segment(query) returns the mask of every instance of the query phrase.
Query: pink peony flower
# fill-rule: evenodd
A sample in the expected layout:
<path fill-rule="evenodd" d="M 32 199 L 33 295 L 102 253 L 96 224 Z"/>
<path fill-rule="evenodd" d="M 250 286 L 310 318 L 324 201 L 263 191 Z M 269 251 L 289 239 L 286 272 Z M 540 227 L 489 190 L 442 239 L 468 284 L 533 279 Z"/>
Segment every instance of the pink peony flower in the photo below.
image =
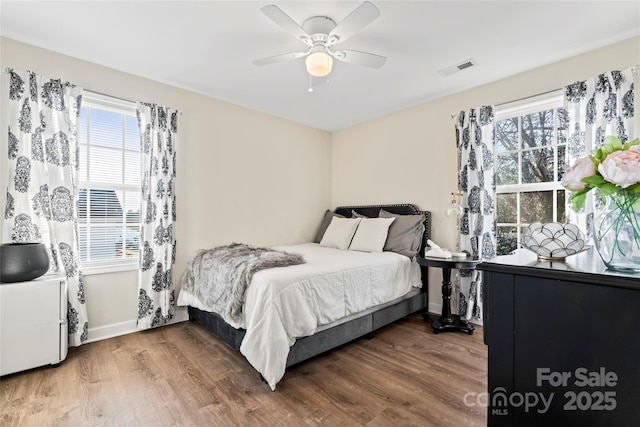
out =
<path fill-rule="evenodd" d="M 585 188 L 585 183 L 581 181 L 584 178 L 595 175 L 596 171 L 594 163 L 591 161 L 590 157 L 583 157 L 565 171 L 561 182 L 564 187 L 571 191 L 579 191 Z"/>
<path fill-rule="evenodd" d="M 636 183 L 640 182 L 640 149 L 635 146 L 625 151 L 615 151 L 607 156 L 598 167 L 598 170 L 604 179 L 623 188 L 626 188 Z"/>

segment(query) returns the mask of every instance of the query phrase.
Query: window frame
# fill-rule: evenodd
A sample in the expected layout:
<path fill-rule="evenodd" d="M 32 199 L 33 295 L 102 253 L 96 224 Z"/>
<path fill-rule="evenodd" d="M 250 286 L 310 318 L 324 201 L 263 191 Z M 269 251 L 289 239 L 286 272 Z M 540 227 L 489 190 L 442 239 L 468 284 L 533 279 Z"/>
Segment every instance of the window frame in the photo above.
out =
<path fill-rule="evenodd" d="M 84 90 L 81 108 L 93 108 L 123 115 L 123 120 L 126 120 L 124 115 L 129 115 L 137 119 L 136 103 L 87 90 Z M 139 257 L 125 257 L 117 259 L 82 261 L 78 253 L 79 264 L 83 275 L 88 275 L 137 270 L 139 266 Z M 116 192 L 137 193 L 142 197 L 141 181 L 138 185 L 124 184 L 124 178 L 121 184 L 107 184 L 89 180 L 91 167 L 89 162 L 91 149 L 90 142 L 86 147 L 86 154 L 80 161 L 87 161 L 86 168 L 86 176 L 79 176 L 79 189 L 86 190 L 87 203 L 90 203 L 90 190 L 112 190 Z M 123 250 L 126 246 L 126 228 L 133 223 L 128 223 L 124 211 L 122 220 L 119 224 L 123 228 L 122 238 Z M 89 241 L 90 217 L 88 215 L 85 223 L 78 222 L 79 229 L 86 228 L 87 248 L 89 251 Z M 121 149 L 121 159 L 123 167 L 122 173 L 125 174 L 125 165 L 126 145 L 124 145 L 126 129 L 123 125 L 123 145 Z M 83 144 L 80 135 L 78 135 L 78 148 Z M 139 216 L 136 226 L 141 227 L 141 220 Z M 105 227 L 114 225 L 106 223 Z M 91 131 L 89 127 L 87 134 Z M 79 125 L 77 130 L 81 130 Z"/>
<path fill-rule="evenodd" d="M 496 195 L 505 194 L 516 194 L 516 222 L 498 222 L 498 207 L 496 203 L 496 234 L 500 228 L 516 228 L 516 249 L 521 247 L 522 230 L 530 224 L 522 222 L 521 201 L 521 193 L 547 192 L 552 191 L 552 214 L 555 221 L 558 217 L 558 191 L 565 191 L 565 216 L 566 214 L 566 199 L 568 195 L 561 183 L 561 176 L 559 176 L 559 162 L 564 162 L 564 159 L 558 159 L 558 146 L 566 146 L 566 143 L 558 144 L 557 114 L 554 113 L 554 121 L 553 144 L 547 146 L 553 148 L 554 170 L 554 181 L 533 183 L 522 183 L 523 152 L 535 150 L 540 148 L 525 148 L 521 147 L 522 139 L 522 124 L 518 123 L 518 140 L 519 146 L 517 151 L 518 157 L 518 183 L 510 184 L 496 185 Z M 528 115 L 547 110 L 557 110 L 564 107 L 562 89 L 550 92 L 500 105 L 495 107 L 494 117 L 496 125 L 499 121 Z M 498 160 L 498 154 L 496 151 L 496 163 Z M 516 151 L 507 151 L 512 153 Z"/>

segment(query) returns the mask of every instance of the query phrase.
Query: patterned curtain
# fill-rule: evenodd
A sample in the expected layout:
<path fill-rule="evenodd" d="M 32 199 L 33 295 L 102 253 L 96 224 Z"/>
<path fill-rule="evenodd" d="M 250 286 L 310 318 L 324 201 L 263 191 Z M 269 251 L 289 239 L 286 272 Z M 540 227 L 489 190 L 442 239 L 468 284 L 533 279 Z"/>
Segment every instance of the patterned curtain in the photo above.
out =
<path fill-rule="evenodd" d="M 461 203 L 464 209 L 460 227 L 461 237 L 460 249 L 469 252 L 473 258 L 486 259 L 496 257 L 496 188 L 495 165 L 494 116 L 493 106 L 484 106 L 479 108 L 460 112 L 455 118 L 456 144 L 458 152 L 458 190 L 462 195 Z M 459 314 L 463 317 L 482 319 L 482 298 L 480 293 L 482 289 L 482 273 L 477 270 L 459 270 L 457 277 L 457 292 L 453 293 L 458 299 Z"/>
<path fill-rule="evenodd" d="M 564 104 L 569 116 L 569 131 L 566 155 L 566 167 L 572 165 L 580 158 L 585 156 L 602 145 L 606 135 L 615 135 L 624 143 L 635 138 L 633 126 L 634 116 L 634 89 L 632 68 L 622 71 L 613 71 L 602 74 L 584 81 L 578 81 L 564 88 Z M 592 236 L 592 223 L 595 211 L 602 207 L 601 201 L 589 192 L 583 211 L 577 214 L 567 206 L 567 222 L 577 224 L 587 235 Z"/>
<path fill-rule="evenodd" d="M 138 276 L 139 289 L 137 325 L 141 330 L 165 324 L 173 317 L 175 309 L 175 290 L 172 278 L 172 268 L 175 261 L 175 249 L 174 225 L 176 218 L 175 182 L 176 176 L 176 150 L 178 139 L 178 120 L 180 115 L 178 111 L 152 104 L 137 103 L 137 115 L 141 138 L 142 164 L 142 213 L 144 217 L 141 232 L 140 266 Z"/>
<path fill-rule="evenodd" d="M 84 287 L 79 267 L 77 208 L 78 192 L 78 159 L 77 126 L 83 89 L 70 83 L 44 77 L 28 71 L 20 72 L 9 69 L 8 138 L 9 180 L 2 241 L 44 243 L 49 245 L 48 249 L 52 271 L 65 271 L 68 281 L 68 323 L 69 345 L 77 346 L 86 340 L 88 324 L 85 304 Z"/>

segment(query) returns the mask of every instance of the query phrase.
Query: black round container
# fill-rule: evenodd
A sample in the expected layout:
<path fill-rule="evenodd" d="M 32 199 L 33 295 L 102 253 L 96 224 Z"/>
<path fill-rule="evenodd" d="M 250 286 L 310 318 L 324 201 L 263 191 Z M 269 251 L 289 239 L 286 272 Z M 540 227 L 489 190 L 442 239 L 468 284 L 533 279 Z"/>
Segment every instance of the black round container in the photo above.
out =
<path fill-rule="evenodd" d="M 6 283 L 27 281 L 32 280 L 41 276 L 47 272 L 49 268 L 49 258 L 44 244 L 40 243 L 8 243 L 0 245 L 0 281 Z"/>

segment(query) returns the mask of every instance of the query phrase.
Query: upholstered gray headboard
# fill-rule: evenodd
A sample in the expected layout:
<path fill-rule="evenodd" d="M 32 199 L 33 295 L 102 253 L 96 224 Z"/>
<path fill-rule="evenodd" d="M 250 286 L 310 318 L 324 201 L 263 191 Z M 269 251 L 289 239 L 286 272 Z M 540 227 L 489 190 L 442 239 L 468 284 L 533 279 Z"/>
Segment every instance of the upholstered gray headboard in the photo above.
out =
<path fill-rule="evenodd" d="M 380 210 L 383 209 L 388 212 L 400 215 L 412 215 L 423 214 L 425 218 L 424 223 L 425 229 L 419 254 L 424 254 L 424 247 L 427 246 L 427 241 L 430 237 L 430 233 L 431 215 L 430 211 L 422 211 L 412 204 L 390 204 L 388 205 L 373 205 L 351 206 L 341 206 L 334 209 L 334 213 L 337 213 L 346 217 L 351 217 L 353 210 L 362 215 L 373 218 L 378 217 Z"/>

